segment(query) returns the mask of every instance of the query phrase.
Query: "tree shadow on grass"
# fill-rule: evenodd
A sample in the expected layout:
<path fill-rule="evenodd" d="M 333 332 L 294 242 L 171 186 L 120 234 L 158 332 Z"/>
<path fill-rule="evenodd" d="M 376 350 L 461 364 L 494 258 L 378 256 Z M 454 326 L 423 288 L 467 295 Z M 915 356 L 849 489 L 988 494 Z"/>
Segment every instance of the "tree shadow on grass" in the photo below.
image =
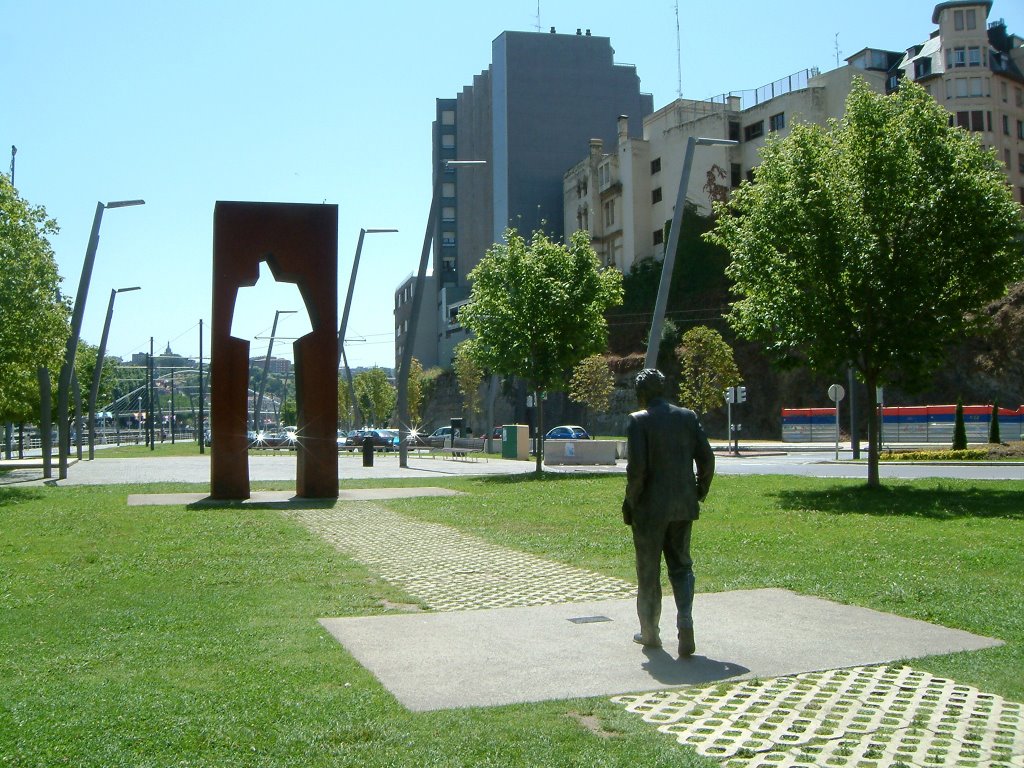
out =
<path fill-rule="evenodd" d="M 37 500 L 43 497 L 42 492 L 36 488 L 32 488 L 0 487 L 0 507 L 9 506 L 13 506 L 22 503 Z"/>
<path fill-rule="evenodd" d="M 861 486 L 838 486 L 817 490 L 784 490 L 773 494 L 783 509 L 794 511 L 801 510 L 840 514 L 919 517 L 937 520 L 954 520 L 966 518 L 993 518 L 1024 520 L 1024 496 L 1018 491 L 981 487 L 961 488 L 941 487 L 883 486 L 879 488 Z"/>
<path fill-rule="evenodd" d="M 583 479 L 605 478 L 611 476 L 608 472 L 574 472 L 570 473 L 545 471 L 539 476 L 534 472 L 510 475 L 489 475 L 476 478 L 484 484 L 506 485 L 536 483 L 566 482 Z M 625 476 L 619 475 L 624 481 Z"/>

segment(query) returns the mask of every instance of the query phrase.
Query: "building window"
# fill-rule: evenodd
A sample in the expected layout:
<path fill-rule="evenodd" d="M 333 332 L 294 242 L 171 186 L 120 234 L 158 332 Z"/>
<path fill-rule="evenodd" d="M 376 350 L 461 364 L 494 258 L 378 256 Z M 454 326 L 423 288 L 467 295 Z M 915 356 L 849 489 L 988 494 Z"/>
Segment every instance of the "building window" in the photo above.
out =
<path fill-rule="evenodd" d="M 929 76 L 931 73 L 931 57 L 926 57 L 921 59 L 916 60 L 914 65 L 915 79 L 920 79 Z"/>
<path fill-rule="evenodd" d="M 975 97 L 979 97 L 983 95 L 982 82 L 982 78 L 978 77 L 973 77 L 969 79 L 970 89 L 970 96 Z"/>
<path fill-rule="evenodd" d="M 731 187 L 736 188 L 740 186 L 743 178 L 742 173 L 742 165 L 737 163 L 732 163 L 730 167 L 731 172 L 730 177 Z"/>
<path fill-rule="evenodd" d="M 653 189 L 651 194 L 652 200 L 652 204 L 656 204 L 662 201 L 662 187 L 657 188 Z"/>
<path fill-rule="evenodd" d="M 1018 155 L 1018 170 L 1020 173 L 1024 173 L 1024 152 L 1020 152 Z"/>
<path fill-rule="evenodd" d="M 441 119 L 442 125 L 446 125 L 450 126 L 455 124 L 455 110 L 443 110 L 442 112 Z"/>
<path fill-rule="evenodd" d="M 968 78 L 957 78 L 955 82 L 956 88 L 956 94 L 957 98 L 966 98 L 968 95 Z"/>
<path fill-rule="evenodd" d="M 954 10 L 954 29 L 957 31 L 963 31 L 965 22 L 963 10 Z"/>
<path fill-rule="evenodd" d="M 1024 140 L 1024 121 L 1018 120 L 1017 123 L 1017 138 Z"/>
<path fill-rule="evenodd" d="M 441 144 L 443 148 L 447 149 L 451 149 L 455 148 L 455 134 L 443 134 L 441 138 L 442 140 Z"/>
<path fill-rule="evenodd" d="M 744 141 L 750 141 L 763 135 L 764 127 L 764 121 L 762 120 L 744 127 Z"/>
<path fill-rule="evenodd" d="M 1017 87 L 1019 88 L 1015 88 L 1015 102 L 1017 107 L 1024 107 L 1024 89 Z"/>
<path fill-rule="evenodd" d="M 980 132 L 984 131 L 984 119 L 983 111 L 979 110 L 975 110 L 970 112 L 971 118 L 971 125 L 970 130 Z"/>
<path fill-rule="evenodd" d="M 968 52 L 968 65 L 972 67 L 981 66 L 981 49 L 976 46 L 968 47 L 967 54 Z"/>
<path fill-rule="evenodd" d="M 456 210 L 454 206 L 442 206 L 442 220 L 446 222 L 451 222 L 455 220 Z"/>
<path fill-rule="evenodd" d="M 455 184 L 451 182 L 446 182 L 442 184 L 442 197 L 447 198 L 455 198 Z"/>
<path fill-rule="evenodd" d="M 966 111 L 956 111 L 956 125 L 967 130 L 970 128 L 970 113 Z"/>
<path fill-rule="evenodd" d="M 664 232 L 661 228 L 653 232 L 653 245 L 657 246 L 663 244 L 664 240 Z"/>
<path fill-rule="evenodd" d="M 661 171 L 661 161 L 660 157 L 652 160 L 650 164 L 651 172 L 652 175 L 657 173 Z"/>
<path fill-rule="evenodd" d="M 455 233 L 450 231 L 443 231 L 442 234 L 442 246 L 454 247 L 456 243 Z"/>
<path fill-rule="evenodd" d="M 442 267 L 444 271 L 449 272 L 454 272 L 456 267 L 456 260 L 454 256 L 444 256 L 442 259 Z"/>
<path fill-rule="evenodd" d="M 966 49 L 963 47 L 957 47 L 953 49 L 953 67 L 964 67 L 966 64 Z"/>
<path fill-rule="evenodd" d="M 779 113 L 769 117 L 769 130 L 773 132 L 783 130 L 785 127 L 785 118 L 784 113 Z"/>
<path fill-rule="evenodd" d="M 967 9 L 966 12 L 966 27 L 968 30 L 972 30 L 976 29 L 976 11 L 973 9 Z"/>
<path fill-rule="evenodd" d="M 1011 167 L 1011 150 L 1008 148 L 1004 148 L 1004 160 L 1008 171 Z"/>
<path fill-rule="evenodd" d="M 729 121 L 728 126 L 728 138 L 733 141 L 740 141 L 740 123 L 735 121 Z"/>
<path fill-rule="evenodd" d="M 604 221 L 606 228 L 615 225 L 615 203 L 613 199 L 604 203 Z"/>

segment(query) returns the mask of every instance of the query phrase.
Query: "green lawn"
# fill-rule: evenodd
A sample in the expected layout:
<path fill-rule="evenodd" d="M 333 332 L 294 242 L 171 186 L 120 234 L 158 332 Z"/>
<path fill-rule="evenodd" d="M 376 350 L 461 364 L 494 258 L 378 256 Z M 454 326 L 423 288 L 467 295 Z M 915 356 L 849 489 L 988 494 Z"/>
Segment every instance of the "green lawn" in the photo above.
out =
<path fill-rule="evenodd" d="M 245 509 L 189 510 L 173 507 L 125 507 L 125 496 L 146 488 L 0 487 L 0 766 L 393 766 L 397 765 L 712 766 L 603 699 L 410 715 L 315 622 L 318 617 L 385 613 L 384 601 L 407 602 L 406 597 L 274 510 Z M 914 662 L 918 666 L 1020 701 L 1024 698 L 1023 483 L 891 482 L 875 494 L 854 483 L 786 478 L 718 478 L 695 535 L 699 590 L 778 586 L 960 627 L 1007 640 L 1005 648 Z M 631 544 L 619 517 L 622 477 L 468 478 L 444 483 L 468 492 L 467 497 L 389 501 L 390 507 L 415 517 L 445 522 L 503 544 L 631 580 Z M 595 716 L 599 735 L 580 724 L 580 715 Z"/>

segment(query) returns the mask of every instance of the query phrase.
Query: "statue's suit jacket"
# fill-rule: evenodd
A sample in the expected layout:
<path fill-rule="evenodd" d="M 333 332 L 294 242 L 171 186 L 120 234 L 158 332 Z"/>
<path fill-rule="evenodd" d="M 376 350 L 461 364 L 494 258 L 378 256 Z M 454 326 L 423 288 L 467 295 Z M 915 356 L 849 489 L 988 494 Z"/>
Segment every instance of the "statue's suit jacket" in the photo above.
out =
<path fill-rule="evenodd" d="M 637 525 L 679 520 L 696 520 L 699 515 L 699 502 L 707 495 L 714 473 L 715 459 L 706 435 L 694 411 L 672 405 L 662 398 L 650 400 L 646 410 L 635 412 L 628 417 L 626 432 L 628 444 L 627 488 L 623 510 L 627 522 Z"/>

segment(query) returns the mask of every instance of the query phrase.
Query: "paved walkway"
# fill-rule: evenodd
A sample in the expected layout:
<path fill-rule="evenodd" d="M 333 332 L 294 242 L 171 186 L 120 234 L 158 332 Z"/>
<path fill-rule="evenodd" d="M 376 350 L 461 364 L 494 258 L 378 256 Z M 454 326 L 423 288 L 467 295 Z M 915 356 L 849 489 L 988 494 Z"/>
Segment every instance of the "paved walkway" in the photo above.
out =
<path fill-rule="evenodd" d="M 660 680 L 673 687 L 615 696 L 611 699 L 674 739 L 733 768 L 828 765 L 874 768 L 901 765 L 1024 768 L 1024 713 L 1021 705 L 896 663 L 823 668 L 850 662 L 840 658 L 847 627 L 858 626 L 853 645 L 861 652 L 881 638 L 900 650 L 877 651 L 882 661 L 991 646 L 997 642 L 896 617 L 775 590 L 698 596 L 697 617 L 703 627 L 716 626 L 720 633 L 705 632 L 699 653 L 736 659 L 739 646 L 766 646 L 752 639 L 768 635 L 731 623 L 757 613 L 780 614 L 794 635 L 774 649 L 791 663 L 817 663 L 797 649 L 800 638 L 834 661 L 808 673 L 735 681 L 753 674 L 748 667 L 703 656 L 677 661 L 664 651 L 647 651 L 631 644 L 634 585 L 501 547 L 446 526 L 412 520 L 371 501 L 340 502 L 334 509 L 290 509 L 288 514 L 418 600 L 431 612 L 349 619 L 326 619 L 321 622 L 407 706 L 417 709 L 554 698 L 600 695 L 602 681 L 639 691 Z M 871 622 L 877 622 L 877 640 L 872 641 Z M 688 679 L 703 679 L 703 685 L 685 685 Z M 664 613 L 671 618 L 670 597 Z M 724 681 L 708 688 L 707 680 Z M 616 666 L 628 668 L 618 677 Z"/>

